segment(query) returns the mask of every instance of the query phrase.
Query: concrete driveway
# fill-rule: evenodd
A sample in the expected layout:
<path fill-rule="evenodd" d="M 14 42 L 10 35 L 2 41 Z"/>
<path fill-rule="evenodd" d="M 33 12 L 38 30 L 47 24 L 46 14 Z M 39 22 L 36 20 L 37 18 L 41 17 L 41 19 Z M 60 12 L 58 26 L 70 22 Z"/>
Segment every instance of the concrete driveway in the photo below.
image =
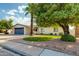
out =
<path fill-rule="evenodd" d="M 27 35 L 0 35 L 0 40 L 5 39 L 5 40 L 8 39 L 10 40 L 15 39 L 20 39 L 26 36 L 29 36 Z"/>
<path fill-rule="evenodd" d="M 4 41 L 6 42 L 10 40 L 19 39 L 24 37 L 25 36 L 27 35 L 0 35 L 0 43 Z M 4 48 L 0 45 L 0 56 L 18 56 L 20 55 L 16 53 L 11 51 Z"/>
<path fill-rule="evenodd" d="M 0 45 L 4 48 L 9 50 L 13 52 L 15 52 L 20 55 L 23 56 L 71 56 L 65 53 L 55 51 L 44 48 L 40 48 L 40 47 L 33 46 L 26 44 L 16 42 L 8 41 L 4 41 L 3 39 L 3 42 L 0 42 Z"/>
<path fill-rule="evenodd" d="M 0 46 L 12 52 L 16 53 L 15 56 L 17 54 L 23 56 L 71 56 L 68 54 L 64 53 L 51 50 L 44 48 L 42 48 L 30 45 L 26 44 L 23 44 L 23 42 L 21 43 L 19 42 L 15 42 L 11 40 L 16 40 L 17 38 L 17 40 L 22 38 L 28 35 L 0 35 Z"/>

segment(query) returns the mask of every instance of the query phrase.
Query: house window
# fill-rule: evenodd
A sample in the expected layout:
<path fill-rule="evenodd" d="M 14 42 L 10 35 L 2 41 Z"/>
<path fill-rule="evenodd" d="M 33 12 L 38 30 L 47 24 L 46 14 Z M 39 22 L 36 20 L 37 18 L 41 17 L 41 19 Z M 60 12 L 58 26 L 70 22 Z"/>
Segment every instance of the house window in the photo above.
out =
<path fill-rule="evenodd" d="M 58 28 L 54 28 L 54 32 L 58 32 Z"/>
<path fill-rule="evenodd" d="M 34 31 L 38 31 L 38 27 L 34 27 L 33 31 L 34 29 Z"/>

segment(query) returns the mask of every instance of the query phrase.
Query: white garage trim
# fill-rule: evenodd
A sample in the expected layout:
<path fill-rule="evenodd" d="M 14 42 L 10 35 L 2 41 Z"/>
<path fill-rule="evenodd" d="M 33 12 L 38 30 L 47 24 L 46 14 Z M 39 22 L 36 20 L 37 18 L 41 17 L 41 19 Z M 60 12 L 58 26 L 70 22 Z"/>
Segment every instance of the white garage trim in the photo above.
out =
<path fill-rule="evenodd" d="M 14 25 L 12 30 L 12 34 L 15 34 L 15 28 L 24 28 L 24 34 L 29 34 L 30 30 L 29 32 L 29 27 L 21 24 L 17 24 L 15 25 Z"/>

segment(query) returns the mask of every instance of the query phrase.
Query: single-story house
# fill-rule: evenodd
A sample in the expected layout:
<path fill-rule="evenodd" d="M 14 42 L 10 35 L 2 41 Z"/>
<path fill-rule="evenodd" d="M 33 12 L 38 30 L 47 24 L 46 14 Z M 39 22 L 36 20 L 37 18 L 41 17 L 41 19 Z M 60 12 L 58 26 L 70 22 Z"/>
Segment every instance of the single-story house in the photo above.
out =
<path fill-rule="evenodd" d="M 36 32 L 34 29 L 33 34 L 49 34 L 58 35 L 62 33 L 63 35 L 63 31 L 61 27 L 55 28 L 51 27 L 43 28 L 45 27 L 41 27 L 37 28 Z M 20 24 L 15 24 L 17 25 L 14 25 L 10 33 L 10 34 L 19 35 L 25 35 L 23 34 L 27 35 L 25 34 L 29 35 L 30 33 L 30 26 L 28 26 Z M 79 26 L 75 26 L 77 27 L 73 26 L 74 27 L 70 26 L 69 25 L 69 30 L 71 35 L 79 37 Z"/>
<path fill-rule="evenodd" d="M 42 27 L 44 28 L 37 28 L 39 29 L 35 32 L 33 33 L 40 34 L 46 34 L 59 35 L 64 34 L 63 29 L 61 27 L 55 28 L 57 27 L 46 27 L 48 28 Z M 69 31 L 71 35 L 75 36 L 75 27 L 69 27 Z M 78 27 L 78 29 L 79 29 L 79 28 Z M 79 35 L 79 34 L 78 33 L 78 35 Z"/>

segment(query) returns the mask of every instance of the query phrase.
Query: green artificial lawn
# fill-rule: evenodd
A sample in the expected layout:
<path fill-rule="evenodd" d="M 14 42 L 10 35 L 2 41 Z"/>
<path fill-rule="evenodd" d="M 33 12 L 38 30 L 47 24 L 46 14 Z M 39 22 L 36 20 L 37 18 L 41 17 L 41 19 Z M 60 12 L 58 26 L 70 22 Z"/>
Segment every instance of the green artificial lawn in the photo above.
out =
<path fill-rule="evenodd" d="M 47 35 L 40 35 L 38 36 L 30 36 L 23 38 L 23 39 L 27 41 L 40 42 L 48 41 L 62 37 L 60 36 Z"/>

